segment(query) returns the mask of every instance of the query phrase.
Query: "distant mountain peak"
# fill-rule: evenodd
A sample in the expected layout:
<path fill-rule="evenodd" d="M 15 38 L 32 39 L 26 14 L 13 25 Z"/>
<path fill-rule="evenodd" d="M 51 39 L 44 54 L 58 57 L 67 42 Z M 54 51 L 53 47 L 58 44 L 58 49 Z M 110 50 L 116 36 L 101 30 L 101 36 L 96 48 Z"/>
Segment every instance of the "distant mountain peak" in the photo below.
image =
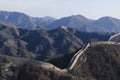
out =
<path fill-rule="evenodd" d="M 57 19 L 50 17 L 47 16 L 42 18 L 32 17 L 26 14 L 19 12 L 12 12 L 4 11 L 0 11 L 0 20 L 3 21 L 7 21 L 11 23 L 16 25 L 17 27 L 22 28 L 29 28 L 42 27 L 46 26 L 48 24 L 53 23 L 51 22 L 56 20 Z"/>
<path fill-rule="evenodd" d="M 13 24 L 17 27 L 22 28 L 44 28 L 49 30 L 51 29 L 55 29 L 59 27 L 59 25 L 61 25 L 65 26 L 69 28 L 73 28 L 81 31 L 96 32 L 111 32 L 109 33 L 114 32 L 120 32 L 120 19 L 114 18 L 113 18 L 109 16 L 102 17 L 96 20 L 89 19 L 83 16 L 78 14 L 79 15 L 73 15 L 66 17 L 65 17 L 58 19 L 52 18 L 54 17 L 47 16 L 39 18 L 37 17 L 32 17 L 26 14 L 18 12 L 12 12 L 4 11 L 0 11 L 0 20 L 3 21 L 7 21 Z"/>
<path fill-rule="evenodd" d="M 115 18 L 108 16 L 104 16 L 106 17 L 102 17 L 97 20 L 108 20 L 115 19 Z"/>

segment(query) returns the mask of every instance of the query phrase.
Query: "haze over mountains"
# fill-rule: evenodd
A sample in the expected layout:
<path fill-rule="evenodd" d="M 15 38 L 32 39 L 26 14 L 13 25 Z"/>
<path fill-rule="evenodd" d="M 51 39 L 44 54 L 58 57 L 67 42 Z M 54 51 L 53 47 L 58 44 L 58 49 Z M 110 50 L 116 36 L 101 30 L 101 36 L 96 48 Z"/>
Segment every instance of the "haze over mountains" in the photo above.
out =
<path fill-rule="evenodd" d="M 18 27 L 25 28 L 32 28 L 40 26 L 40 27 L 44 27 L 46 25 L 52 23 L 50 22 L 57 20 L 55 18 L 49 17 L 48 16 L 41 18 L 34 17 L 30 17 L 30 16 L 23 13 L 18 12 L 14 12 L 0 11 L 0 20 L 3 21 L 7 21 L 14 24 Z"/>
<path fill-rule="evenodd" d="M 32 17 L 23 13 L 16 12 L 12 12 L 0 11 L 0 20 L 5 21 L 6 21 L 10 22 L 14 24 L 18 27 L 23 28 L 36 28 L 36 27 L 49 29 L 53 29 L 57 28 L 57 27 L 62 25 L 63 26 L 69 27 L 82 31 L 97 32 L 120 32 L 120 19 L 118 19 L 110 17 L 103 17 L 96 20 L 92 20 L 85 17 L 81 15 L 73 15 L 68 17 L 64 17 L 59 19 L 57 19 L 50 17 L 46 17 L 42 18 Z"/>

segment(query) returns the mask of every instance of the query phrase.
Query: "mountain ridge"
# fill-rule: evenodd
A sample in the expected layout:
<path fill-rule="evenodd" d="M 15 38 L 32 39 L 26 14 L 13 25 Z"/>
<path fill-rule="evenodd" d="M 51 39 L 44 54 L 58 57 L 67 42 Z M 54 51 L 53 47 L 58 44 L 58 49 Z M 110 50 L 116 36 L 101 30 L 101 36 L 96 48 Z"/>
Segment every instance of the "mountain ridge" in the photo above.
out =
<path fill-rule="evenodd" d="M 63 17 L 59 19 L 56 19 L 52 17 L 49 17 L 49 16 L 41 18 L 37 17 L 32 17 L 28 15 L 23 13 L 15 12 L 0 11 L 0 20 L 7 21 L 12 23 L 16 25 L 17 27 L 22 28 L 44 28 L 49 30 L 52 29 L 58 28 L 58 26 L 64 26 L 76 29 L 81 31 L 94 32 L 107 32 L 111 33 L 113 32 L 115 33 L 120 32 L 120 19 L 114 18 L 108 16 L 102 17 L 98 19 L 95 20 L 89 19 L 81 15 L 74 15 L 66 17 Z"/>
<path fill-rule="evenodd" d="M 120 69 L 119 71 L 120 66 L 119 61 L 120 63 L 120 56 L 119 52 L 120 48 L 120 43 L 114 42 L 109 42 L 108 39 L 110 39 L 111 34 L 105 33 L 101 33 L 85 32 L 81 32 L 78 30 L 71 28 L 63 26 L 59 26 L 58 28 L 50 30 L 40 29 L 29 29 L 17 28 L 13 25 L 11 23 L 5 22 L 0 22 L 0 79 L 11 80 L 17 80 L 15 79 L 22 80 L 32 80 L 34 79 L 39 80 L 37 79 L 46 80 L 81 80 L 111 80 L 118 80 L 120 77 L 119 78 Z M 51 60 L 57 63 L 52 63 L 54 64 L 58 63 L 57 67 L 51 64 L 49 64 L 53 62 L 48 63 L 36 61 L 34 60 L 43 60 L 48 59 L 54 57 L 52 56 L 56 57 L 57 59 Z M 70 62 L 71 61 L 72 62 L 70 66 L 65 64 Z M 88 43 L 90 43 L 90 46 L 84 46 Z M 112 38 L 113 41 L 113 38 L 119 37 L 119 33 L 118 35 Z M 82 50 L 77 52 L 77 49 L 80 49 L 83 48 Z M 61 69 L 57 68 L 62 65 Z M 73 56 L 75 52 L 76 51 L 75 57 Z M 66 68 L 67 65 L 68 69 L 64 69 L 62 68 Z M 61 58 L 63 55 L 65 58 Z M 68 59 L 70 60 L 66 60 L 66 56 Z M 60 58 L 57 58 L 58 57 L 56 56 L 60 56 Z M 71 57 L 73 57 L 72 61 Z M 61 61 L 57 60 L 58 59 L 61 59 L 59 60 Z"/>
<path fill-rule="evenodd" d="M 11 56 L 17 57 L 21 57 L 30 58 L 38 60 L 43 60 L 41 61 L 48 59 L 53 58 L 53 57 L 62 55 L 76 52 L 79 48 L 80 49 L 86 44 L 92 40 L 90 39 L 96 39 L 104 41 L 104 40 L 108 40 L 111 34 L 103 33 L 95 33 L 81 32 L 77 30 L 70 28 L 66 28 L 62 26 L 52 30 L 38 29 L 29 29 L 17 28 L 13 25 L 12 27 L 11 23 L 9 26 L 7 21 L 7 23 L 1 22 L 0 27 L 0 54 L 5 54 Z M 86 40 L 85 38 L 86 35 Z"/>
<path fill-rule="evenodd" d="M 12 12 L 4 11 L 0 11 L 0 20 L 5 21 L 7 21 L 14 24 L 18 27 L 23 28 L 34 28 L 39 26 L 44 27 L 42 26 L 52 22 L 53 21 L 57 19 L 50 17 L 37 18 L 39 17 L 32 17 L 24 13 L 18 12 Z"/>

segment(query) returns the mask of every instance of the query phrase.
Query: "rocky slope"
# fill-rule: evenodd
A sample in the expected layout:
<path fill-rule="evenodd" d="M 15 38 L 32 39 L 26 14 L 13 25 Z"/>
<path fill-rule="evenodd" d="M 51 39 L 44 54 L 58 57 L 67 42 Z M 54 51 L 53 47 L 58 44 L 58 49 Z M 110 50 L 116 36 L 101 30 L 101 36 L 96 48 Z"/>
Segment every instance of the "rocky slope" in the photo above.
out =
<path fill-rule="evenodd" d="M 110 34 L 102 33 L 95 33 L 81 32 L 71 28 L 59 27 L 58 28 L 53 30 L 48 30 L 50 31 L 43 29 L 27 29 L 17 28 L 13 25 L 7 22 L 0 22 L 0 54 L 3 54 L 16 57 L 21 57 L 30 58 L 38 60 L 42 60 L 49 59 L 54 57 L 59 56 L 66 54 L 73 53 L 82 48 L 82 47 L 93 39 L 98 40 L 103 40 L 101 41 L 108 40 Z"/>
<path fill-rule="evenodd" d="M 20 58 L 16 58 L 7 56 L 0 55 L 0 79 L 3 80 L 76 80 L 78 79 L 74 77 L 64 70 L 62 70 L 56 67 L 51 64 L 43 62 L 34 61 Z"/>
<path fill-rule="evenodd" d="M 80 48 L 82 48 L 83 44 L 84 43 L 80 40 L 82 39 L 80 39 L 73 34 L 69 32 L 65 31 L 63 30 L 65 29 L 60 28 L 58 29 L 57 29 L 49 31 L 43 30 L 44 29 L 38 30 L 20 30 L 21 38 L 21 39 L 25 41 L 29 44 L 28 47 L 29 51 L 30 51 L 36 54 L 37 55 L 36 59 L 39 60 L 50 59 L 48 58 L 56 57 L 56 56 L 65 54 L 69 53 L 73 53 Z"/>
<path fill-rule="evenodd" d="M 40 29 L 17 29 L 14 25 L 7 22 L 2 22 L 1 20 L 0 25 L 0 79 L 5 80 L 57 80 L 119 80 L 120 78 L 120 69 L 119 71 L 120 65 L 120 54 L 119 52 L 120 44 L 116 42 L 109 42 L 105 40 L 109 40 L 110 34 L 81 32 L 71 28 L 62 27 L 58 27 L 57 29 L 46 31 L 48 30 Z M 68 66 L 70 62 L 72 57 L 75 54 L 72 54 L 76 52 L 81 48 L 84 50 L 78 58 L 77 60 L 75 57 L 75 62 L 74 66 L 70 69 Z M 30 60 L 30 59 L 43 60 L 53 57 L 54 55 L 54 57 L 59 56 L 59 58 L 54 58 L 56 59 L 49 60 L 50 63 L 39 62 L 39 61 Z M 83 48 L 86 44 L 91 41 L 92 41 L 88 47 L 87 49 Z M 53 65 L 59 66 L 57 67 L 63 68 L 67 68 L 68 72 L 67 73 L 65 69 L 63 70 L 56 67 Z M 98 42 L 99 40 L 105 41 L 107 42 Z M 118 34 L 115 38 L 120 36 Z M 55 65 L 49 64 L 51 63 Z"/>
<path fill-rule="evenodd" d="M 120 43 L 113 42 L 109 42 L 107 41 L 105 42 L 92 42 L 86 49 L 79 57 L 71 70 L 70 68 L 69 70 L 69 66 L 67 69 L 60 69 L 49 63 L 41 62 L 27 59 L 21 58 L 10 57 L 5 55 L 0 55 L 0 79 L 5 80 L 42 80 L 119 80 L 120 76 L 120 69 L 119 71 L 120 65 L 120 56 L 119 52 L 120 48 Z"/>
<path fill-rule="evenodd" d="M 9 23 L 5 22 L 2 22 L 1 20 L 0 25 L 0 54 L 8 55 L 16 57 L 19 57 L 32 58 L 34 57 L 34 54 L 32 52 L 28 51 L 26 47 L 27 45 L 27 43 L 19 38 L 19 32 L 17 28 L 13 25 Z"/>
<path fill-rule="evenodd" d="M 71 71 L 70 69 L 70 73 L 71 73 L 76 76 L 80 78 L 96 80 L 118 80 L 120 79 L 119 75 L 120 76 L 119 72 L 120 73 L 119 67 L 120 69 L 120 56 L 119 58 L 120 54 L 120 44 L 113 42 L 97 42 L 95 43 L 91 43 L 91 44 L 83 54 L 81 54 L 81 55 L 77 61 L 77 62 L 72 69 Z"/>
<path fill-rule="evenodd" d="M 37 59 L 38 59 L 42 60 L 46 58 L 46 59 L 50 59 L 52 57 L 57 57 L 55 56 L 71 53 L 73 53 L 80 49 L 86 44 L 92 40 L 96 40 L 100 41 L 99 40 L 103 41 L 108 40 L 108 39 L 110 35 L 111 34 L 103 33 L 95 33 L 81 32 L 71 28 L 58 27 L 57 29 L 50 30 L 48 31 L 43 29 L 37 30 L 28 30 L 22 29 L 18 31 L 20 31 L 21 39 L 28 43 L 29 45 L 28 44 L 28 49 L 32 52 L 38 55 Z"/>

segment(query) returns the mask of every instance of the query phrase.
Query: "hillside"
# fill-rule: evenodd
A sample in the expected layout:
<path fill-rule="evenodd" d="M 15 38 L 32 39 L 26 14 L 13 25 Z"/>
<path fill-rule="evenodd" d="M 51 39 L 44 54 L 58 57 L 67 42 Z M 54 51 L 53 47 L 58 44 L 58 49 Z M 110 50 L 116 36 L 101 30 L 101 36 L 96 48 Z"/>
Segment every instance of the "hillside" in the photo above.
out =
<path fill-rule="evenodd" d="M 76 62 L 72 68 L 70 70 L 69 65 L 67 69 L 60 69 L 49 63 L 48 63 L 37 61 L 21 58 L 17 58 L 4 55 L 0 55 L 0 78 L 2 78 L 4 80 L 34 80 L 32 79 L 41 80 L 119 80 L 120 72 L 119 68 L 120 68 L 120 56 L 119 52 L 120 48 L 120 43 L 112 42 L 111 42 L 105 41 L 107 42 L 94 42 L 90 43 L 90 44 L 83 52 L 78 58 L 76 61 Z M 75 62 L 75 59 L 74 60 Z"/>
<path fill-rule="evenodd" d="M 77 79 L 65 71 L 62 70 L 58 68 L 51 64 L 43 62 L 34 61 L 20 58 L 16 58 L 7 56 L 0 55 L 0 79 L 3 80 L 66 80 L 64 79 L 69 80 L 77 80 Z"/>
<path fill-rule="evenodd" d="M 78 38 L 72 34 L 61 29 L 57 29 L 49 31 L 48 31 L 41 29 L 39 30 L 20 30 L 21 38 L 21 39 L 25 41 L 29 44 L 28 47 L 29 50 L 37 55 L 36 59 L 38 60 L 42 60 L 51 58 L 56 57 L 56 56 L 65 54 L 70 53 L 74 53 L 74 51 L 75 51 L 82 47 L 83 45 L 83 41 L 82 43 L 81 39 Z"/>
<path fill-rule="evenodd" d="M 118 33 L 110 37 L 109 41 L 111 41 L 120 42 L 120 33 Z"/>
<path fill-rule="evenodd" d="M 73 54 L 78 50 L 82 48 L 82 47 L 93 39 L 94 41 L 94 39 L 99 41 L 100 40 L 105 41 L 109 39 L 110 35 L 111 34 L 103 33 L 97 33 L 81 32 L 71 28 L 59 27 L 58 28 L 53 30 L 37 29 L 27 29 L 17 28 L 14 25 L 7 22 L 2 22 L 1 20 L 0 25 L 0 54 L 2 54 L 17 57 L 32 58 L 30 59 L 43 60 L 50 59 L 57 56 L 61 56 L 65 54 L 73 53 Z"/>
<path fill-rule="evenodd" d="M 65 80 L 63 79 L 70 80 L 81 80 L 79 79 L 85 80 L 89 79 L 90 80 L 119 80 L 120 77 L 119 72 L 120 74 L 119 67 L 120 69 L 119 61 L 120 63 L 119 55 L 120 45 L 116 42 L 109 42 L 108 39 L 110 38 L 111 34 L 106 33 L 84 32 L 79 31 L 72 28 L 67 28 L 63 26 L 61 26 L 57 28 L 52 30 L 38 29 L 30 29 L 16 28 L 13 24 L 6 22 L 1 21 L 0 24 L 0 69 L 1 67 L 0 73 L 0 77 L 4 78 L 4 80 L 12 80 L 16 79 L 21 80 L 34 80 L 32 79 L 40 80 L 38 79 L 45 80 Z M 35 60 L 42 60 L 42 61 L 46 60 L 51 63 L 49 63 L 34 61 Z M 90 46 L 84 46 L 90 42 Z M 118 35 L 120 34 L 116 34 L 115 38 L 120 36 Z M 55 66 L 51 65 L 54 64 Z M 62 68 L 67 68 L 65 69 Z"/>
<path fill-rule="evenodd" d="M 26 47 L 27 45 L 27 43 L 19 38 L 20 34 L 19 36 L 19 32 L 17 28 L 13 25 L 9 23 L 5 22 L 2 22 L 1 20 L 0 25 L 0 54 L 12 56 L 17 57 L 32 58 L 34 58 L 34 54 L 32 52 L 28 51 Z"/>
<path fill-rule="evenodd" d="M 47 31 L 47 30 L 42 29 L 38 30 L 34 30 L 20 29 L 19 32 L 20 30 L 21 39 L 28 43 L 29 45 L 28 44 L 28 49 L 32 52 L 38 55 L 36 59 L 39 60 L 49 59 L 54 57 L 70 53 L 73 53 L 82 48 L 82 47 L 93 39 L 94 41 L 94 39 L 100 41 L 98 40 L 104 41 L 108 40 L 110 36 L 110 34 L 104 33 L 95 33 L 81 32 L 71 28 L 65 29 L 63 27 L 59 27 L 56 29 Z"/>
<path fill-rule="evenodd" d="M 71 71 L 70 69 L 70 73 L 71 73 L 76 76 L 80 78 L 90 79 L 99 80 L 118 80 L 120 79 L 119 75 L 120 77 L 120 69 L 119 71 L 120 65 L 119 66 L 120 60 L 120 59 L 119 55 L 120 57 L 119 51 L 120 53 L 119 49 L 120 51 L 120 44 L 118 44 L 114 42 L 93 42 L 95 43 L 91 43 L 89 47 L 79 56 L 79 58 L 76 63 L 73 67 Z"/>

